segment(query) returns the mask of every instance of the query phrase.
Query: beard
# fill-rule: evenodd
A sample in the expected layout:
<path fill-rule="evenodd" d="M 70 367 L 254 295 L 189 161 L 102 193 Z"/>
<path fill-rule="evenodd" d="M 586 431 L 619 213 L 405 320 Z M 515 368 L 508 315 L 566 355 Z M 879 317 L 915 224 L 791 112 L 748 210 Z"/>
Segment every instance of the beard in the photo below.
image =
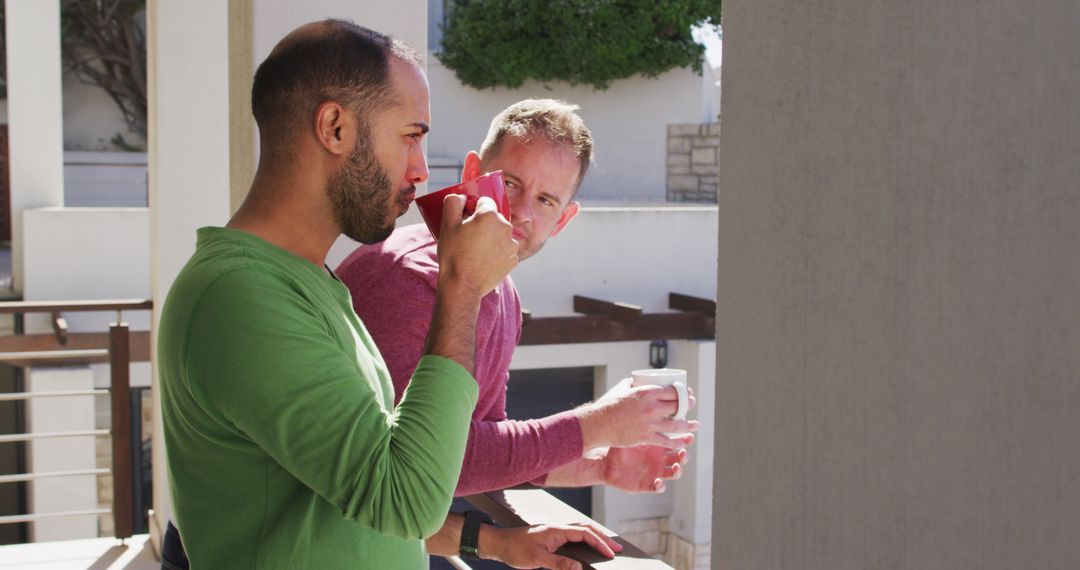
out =
<path fill-rule="evenodd" d="M 394 219 L 388 219 L 388 213 L 393 186 L 388 175 L 370 148 L 359 144 L 360 140 L 370 140 L 369 136 L 359 136 L 356 148 L 349 156 L 345 165 L 327 182 L 326 191 L 337 222 L 343 234 L 360 243 L 376 243 L 385 240 L 394 229 Z"/>

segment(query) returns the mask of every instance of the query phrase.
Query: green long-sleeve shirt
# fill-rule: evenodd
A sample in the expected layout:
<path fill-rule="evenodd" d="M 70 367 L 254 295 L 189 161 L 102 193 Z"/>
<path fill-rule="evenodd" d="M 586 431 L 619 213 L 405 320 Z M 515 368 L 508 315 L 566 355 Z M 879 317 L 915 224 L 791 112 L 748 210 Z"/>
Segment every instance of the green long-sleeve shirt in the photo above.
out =
<path fill-rule="evenodd" d="M 465 369 L 445 358 L 424 356 L 399 407 L 393 408 L 394 392 L 385 364 L 353 310 L 348 290 L 322 269 L 248 233 L 222 228 L 201 228 L 198 233 L 197 251 L 176 279 L 164 307 L 159 328 L 159 376 L 174 514 L 193 568 L 427 568 L 423 540 L 442 526 L 461 467 L 477 385 Z"/>

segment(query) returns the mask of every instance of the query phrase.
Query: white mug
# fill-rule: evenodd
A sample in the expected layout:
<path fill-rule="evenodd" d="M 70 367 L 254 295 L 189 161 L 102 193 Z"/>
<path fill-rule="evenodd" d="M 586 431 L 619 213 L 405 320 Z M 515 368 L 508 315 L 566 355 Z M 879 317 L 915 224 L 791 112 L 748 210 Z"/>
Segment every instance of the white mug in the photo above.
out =
<path fill-rule="evenodd" d="M 642 369 L 633 371 L 631 375 L 635 386 L 649 385 L 672 386 L 676 389 L 678 396 L 678 409 L 672 418 L 680 420 L 685 420 L 689 405 L 688 391 L 686 386 L 687 374 L 685 370 L 664 368 L 658 369 Z"/>

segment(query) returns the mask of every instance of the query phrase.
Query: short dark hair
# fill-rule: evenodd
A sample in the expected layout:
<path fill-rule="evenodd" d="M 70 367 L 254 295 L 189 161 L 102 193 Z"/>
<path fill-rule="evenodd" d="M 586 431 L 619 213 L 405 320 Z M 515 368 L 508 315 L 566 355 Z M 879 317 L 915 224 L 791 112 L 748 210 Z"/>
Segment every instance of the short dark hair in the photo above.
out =
<path fill-rule="evenodd" d="M 327 19 L 317 32 L 291 34 L 281 41 L 259 66 L 255 74 L 252 90 L 252 111 L 261 133 L 265 152 L 283 149 L 288 146 L 292 134 L 310 120 L 318 107 L 326 101 L 336 101 L 355 113 L 362 126 L 367 127 L 371 113 L 392 103 L 389 70 L 391 56 L 416 64 L 420 64 L 420 58 L 412 48 L 400 40 L 344 20 Z"/>

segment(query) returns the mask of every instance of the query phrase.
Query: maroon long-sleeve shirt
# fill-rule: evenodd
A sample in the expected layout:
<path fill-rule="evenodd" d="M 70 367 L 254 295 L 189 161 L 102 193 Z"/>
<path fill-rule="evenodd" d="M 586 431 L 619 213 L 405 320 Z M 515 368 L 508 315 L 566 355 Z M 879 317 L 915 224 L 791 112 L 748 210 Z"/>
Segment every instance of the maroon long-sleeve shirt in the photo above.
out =
<path fill-rule="evenodd" d="M 527 482 L 542 484 L 547 472 L 582 457 L 583 443 L 580 421 L 569 411 L 539 419 L 522 421 L 506 419 L 506 392 L 512 353 L 520 337 L 522 321 L 520 299 L 512 281 L 509 277 L 482 300 L 477 323 L 475 378 L 479 386 L 479 399 L 474 411 L 464 463 L 455 494 L 461 496 L 505 488 Z M 391 375 L 395 389 L 395 404 L 399 401 L 422 354 L 433 313 L 438 272 L 437 245 L 424 225 L 420 224 L 395 230 L 385 242 L 360 247 L 345 259 L 335 272 L 350 289 L 355 310 L 377 345 Z"/>

